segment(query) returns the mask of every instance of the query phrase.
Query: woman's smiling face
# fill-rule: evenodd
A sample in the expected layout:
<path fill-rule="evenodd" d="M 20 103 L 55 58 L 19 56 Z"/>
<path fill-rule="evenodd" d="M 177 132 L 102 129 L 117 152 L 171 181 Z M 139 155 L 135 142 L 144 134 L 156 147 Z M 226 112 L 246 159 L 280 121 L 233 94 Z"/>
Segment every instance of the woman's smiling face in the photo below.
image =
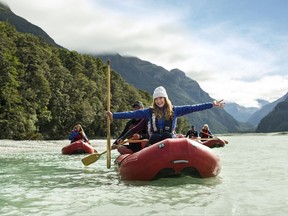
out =
<path fill-rule="evenodd" d="M 166 102 L 165 103 L 165 98 L 163 97 L 158 97 L 154 99 L 154 102 L 158 107 L 162 108 L 164 106 Z"/>

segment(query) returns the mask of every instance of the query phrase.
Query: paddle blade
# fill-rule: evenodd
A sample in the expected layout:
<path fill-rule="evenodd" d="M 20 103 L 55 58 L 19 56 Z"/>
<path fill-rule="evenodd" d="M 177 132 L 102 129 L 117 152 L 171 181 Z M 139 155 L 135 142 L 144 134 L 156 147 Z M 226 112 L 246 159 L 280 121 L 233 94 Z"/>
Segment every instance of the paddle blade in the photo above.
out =
<path fill-rule="evenodd" d="M 94 154 L 91 154 L 86 157 L 82 159 L 81 160 L 83 164 L 83 165 L 87 166 L 97 161 L 100 157 L 101 156 L 97 153 L 92 153 Z"/>

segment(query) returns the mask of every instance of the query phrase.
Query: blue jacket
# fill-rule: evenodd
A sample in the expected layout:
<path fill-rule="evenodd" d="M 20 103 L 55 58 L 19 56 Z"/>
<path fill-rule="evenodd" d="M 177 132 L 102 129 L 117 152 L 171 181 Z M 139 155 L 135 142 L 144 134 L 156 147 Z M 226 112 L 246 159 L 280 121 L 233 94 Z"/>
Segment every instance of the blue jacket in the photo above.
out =
<path fill-rule="evenodd" d="M 88 142 L 88 139 L 85 133 L 84 134 L 84 138 L 81 133 L 74 130 L 72 130 L 68 137 L 69 140 L 71 140 L 71 144 L 72 143 L 78 140 L 85 140 L 83 141 Z"/>
<path fill-rule="evenodd" d="M 200 104 L 192 105 L 174 106 L 174 116 L 172 124 L 172 131 L 175 131 L 177 124 L 177 117 L 179 117 L 193 112 L 200 111 L 212 108 L 213 107 L 213 103 L 211 102 L 207 102 L 209 103 L 204 103 Z M 146 109 L 132 111 L 122 112 L 114 112 L 113 114 L 113 118 L 116 119 L 131 119 L 135 118 L 136 119 L 141 119 L 143 118 L 150 122 L 151 120 L 152 113 L 150 108 L 144 108 Z M 158 119 L 157 124 L 158 129 L 163 129 L 165 121 L 164 116 L 162 119 Z"/>
<path fill-rule="evenodd" d="M 81 137 L 78 132 L 74 130 L 72 130 L 68 137 L 68 139 L 72 141 L 73 142 L 77 140 L 81 139 L 82 135 Z"/>

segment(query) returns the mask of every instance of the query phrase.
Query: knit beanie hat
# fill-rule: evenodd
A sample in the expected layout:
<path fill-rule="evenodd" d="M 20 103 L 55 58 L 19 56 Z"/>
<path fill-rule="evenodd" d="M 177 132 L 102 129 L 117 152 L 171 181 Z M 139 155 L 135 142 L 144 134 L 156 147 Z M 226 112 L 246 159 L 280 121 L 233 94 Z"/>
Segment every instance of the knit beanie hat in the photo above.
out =
<path fill-rule="evenodd" d="M 164 87 L 162 86 L 157 87 L 154 91 L 153 95 L 153 99 L 160 97 L 164 97 L 168 99 L 168 96 Z"/>

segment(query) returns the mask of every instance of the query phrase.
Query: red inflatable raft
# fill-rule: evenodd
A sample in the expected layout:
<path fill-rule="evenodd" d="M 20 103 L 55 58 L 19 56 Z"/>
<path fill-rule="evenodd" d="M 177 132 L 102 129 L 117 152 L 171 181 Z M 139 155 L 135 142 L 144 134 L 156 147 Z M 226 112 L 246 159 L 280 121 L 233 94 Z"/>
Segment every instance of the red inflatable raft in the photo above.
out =
<path fill-rule="evenodd" d="M 189 175 L 194 177 L 207 178 L 217 176 L 220 172 L 221 168 L 220 159 L 210 148 L 196 141 L 185 138 L 174 138 L 170 139 L 167 139 L 152 145 L 133 154 L 128 154 L 120 155 L 115 161 L 121 176 L 121 180 L 133 180 L 148 181 L 161 178 L 184 174 L 185 175 Z"/>
<path fill-rule="evenodd" d="M 86 153 L 90 154 L 94 153 L 94 148 L 92 146 L 81 140 L 78 140 L 62 148 L 62 154 L 68 155 L 75 154 L 81 154 Z"/>
<path fill-rule="evenodd" d="M 226 143 L 227 145 L 228 143 L 228 142 L 219 138 L 209 138 L 209 139 L 204 141 L 198 140 L 197 141 L 203 145 L 204 145 L 210 148 L 215 148 L 224 147 Z"/>

